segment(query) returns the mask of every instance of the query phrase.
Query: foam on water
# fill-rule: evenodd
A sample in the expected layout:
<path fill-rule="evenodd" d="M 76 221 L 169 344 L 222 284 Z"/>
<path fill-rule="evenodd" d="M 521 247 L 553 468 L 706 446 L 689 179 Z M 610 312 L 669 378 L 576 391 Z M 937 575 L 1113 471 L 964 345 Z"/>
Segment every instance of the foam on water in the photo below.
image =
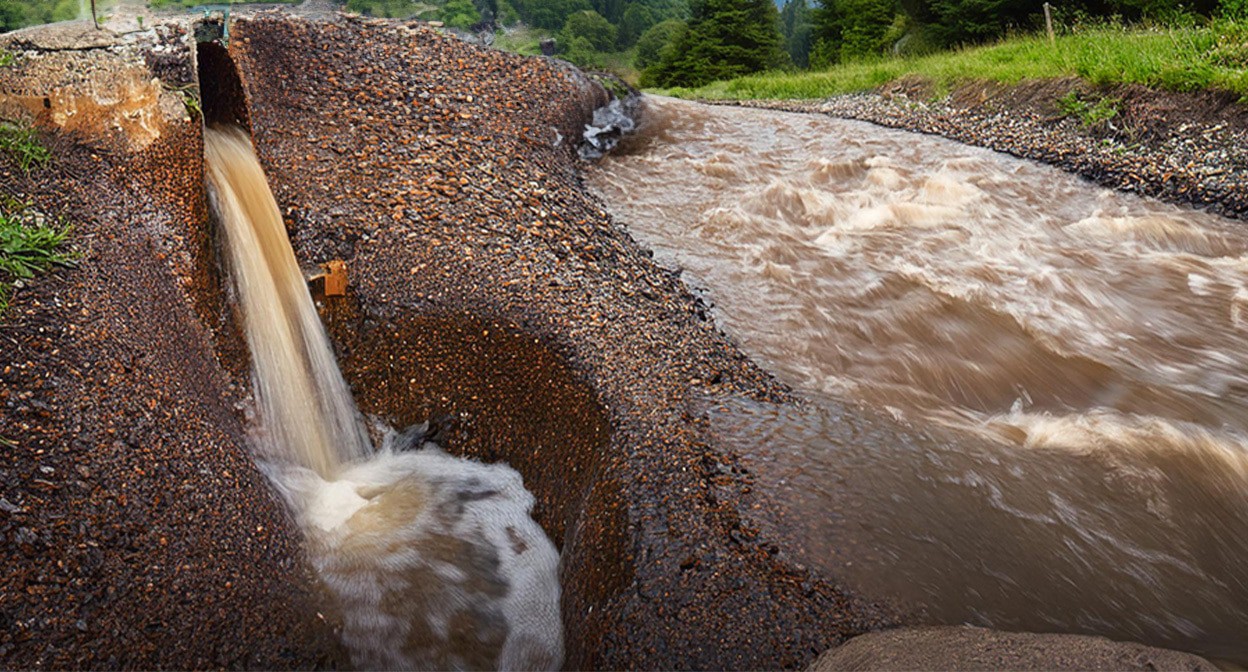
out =
<path fill-rule="evenodd" d="M 562 638 L 559 617 L 558 553 L 529 513 L 534 502 L 517 472 L 503 465 L 486 465 L 452 457 L 429 444 L 415 452 L 394 452 L 388 445 L 367 461 L 347 465 L 334 480 L 325 480 L 312 470 L 292 465 L 269 465 L 308 537 L 309 554 L 316 570 L 340 602 L 344 618 L 343 638 L 358 669 L 557 669 L 561 662 Z"/>

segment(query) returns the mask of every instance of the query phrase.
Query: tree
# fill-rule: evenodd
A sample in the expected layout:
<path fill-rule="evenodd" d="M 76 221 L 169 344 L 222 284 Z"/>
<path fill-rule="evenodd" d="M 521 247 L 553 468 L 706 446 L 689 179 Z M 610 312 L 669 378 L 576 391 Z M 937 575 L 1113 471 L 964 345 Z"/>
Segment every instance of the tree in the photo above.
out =
<path fill-rule="evenodd" d="M 440 19 L 448 26 L 466 30 L 481 21 L 481 16 L 472 0 L 448 0 L 439 13 Z"/>
<path fill-rule="evenodd" d="M 671 19 L 679 19 L 686 22 L 690 17 L 690 11 L 689 0 L 635 0 L 635 4 L 643 5 L 651 11 L 656 23 Z"/>
<path fill-rule="evenodd" d="M 811 60 L 815 65 L 820 66 L 861 57 L 886 53 L 890 46 L 890 30 L 893 26 L 899 10 L 896 0 L 823 0 L 823 4 L 813 12 L 813 32 L 815 45 L 812 49 Z M 934 4 L 945 0 L 932 0 Z M 948 0 L 954 2 L 962 0 Z"/>
<path fill-rule="evenodd" d="M 522 19 L 531 26 L 552 30 L 559 30 L 565 23 L 569 16 L 579 11 L 593 10 L 589 0 L 513 0 L 514 5 Z"/>
<path fill-rule="evenodd" d="M 1021 21 L 1026 21 L 1028 16 L 1042 11 L 1042 0 L 933 0 L 930 5 L 935 21 L 932 29 L 939 42 L 945 45 L 984 42 L 1004 34 L 1011 25 L 1016 25 Z"/>
<path fill-rule="evenodd" d="M 682 20 L 670 19 L 654 25 L 642 34 L 637 43 L 637 52 L 635 57 L 634 64 L 639 70 L 644 70 L 659 63 L 663 50 L 675 41 L 685 30 L 686 26 Z"/>
<path fill-rule="evenodd" d="M 617 29 L 601 15 L 592 10 L 583 10 L 569 16 L 559 36 L 559 42 L 570 48 L 576 39 L 582 39 L 597 52 L 608 51 L 614 48 L 617 37 Z"/>
<path fill-rule="evenodd" d="M 509 26 L 514 25 L 520 21 L 520 16 L 512 3 L 507 0 L 497 0 L 498 7 L 497 10 L 496 23 L 501 26 Z"/>
<path fill-rule="evenodd" d="M 662 86 L 700 86 L 715 80 L 728 79 L 781 66 L 788 61 L 782 48 L 777 9 L 771 0 L 695 0 L 691 8 L 692 14 L 687 28 L 672 47 L 666 51 L 654 72 L 655 81 Z"/>
<path fill-rule="evenodd" d="M 578 66 L 594 68 L 601 67 L 601 54 L 585 37 L 575 36 L 568 42 L 560 42 L 563 49 L 562 57 Z"/>
<path fill-rule="evenodd" d="M 781 31 L 784 38 L 785 49 L 791 61 L 800 68 L 805 68 L 809 66 L 809 56 L 813 41 L 812 36 L 813 27 L 810 7 L 806 0 L 789 0 L 784 6 L 780 13 L 781 21 Z"/>
<path fill-rule="evenodd" d="M 15 30 L 27 26 L 75 19 L 80 9 L 76 0 L 0 0 L 0 32 Z"/>
<path fill-rule="evenodd" d="M 608 20 L 611 24 L 618 24 L 626 8 L 625 0 L 591 0 L 592 8 Z"/>
<path fill-rule="evenodd" d="M 646 32 L 651 26 L 655 25 L 656 21 L 652 11 L 644 5 L 635 3 L 629 5 L 625 11 L 618 25 L 618 38 L 617 43 L 620 48 L 625 49 L 635 44 L 642 34 Z"/>

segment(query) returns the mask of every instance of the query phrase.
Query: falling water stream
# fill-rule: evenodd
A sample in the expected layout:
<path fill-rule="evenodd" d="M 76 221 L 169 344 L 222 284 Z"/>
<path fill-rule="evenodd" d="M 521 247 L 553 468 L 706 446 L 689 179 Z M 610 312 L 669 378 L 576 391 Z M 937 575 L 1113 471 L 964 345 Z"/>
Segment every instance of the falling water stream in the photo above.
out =
<path fill-rule="evenodd" d="M 719 437 L 746 456 L 777 505 L 755 522 L 786 540 L 800 560 L 930 623 L 969 623 L 1012 630 L 1090 633 L 1186 650 L 1248 664 L 1248 229 L 1244 224 L 1101 189 L 1049 167 L 935 138 L 828 118 L 651 99 L 641 133 L 589 171 L 588 183 L 661 263 L 682 268 L 713 304 L 719 322 L 745 349 L 812 400 L 799 408 L 778 408 L 746 400 L 706 400 Z"/>
<path fill-rule="evenodd" d="M 254 441 L 258 458 L 291 506 L 305 534 L 312 563 L 340 607 L 344 642 L 355 665 L 363 669 L 557 669 L 563 659 L 556 549 L 529 515 L 533 502 L 518 473 L 504 465 L 488 465 L 450 456 L 424 440 L 419 428 L 389 435 L 381 448 L 374 450 L 336 361 L 291 248 L 282 219 L 247 134 L 237 127 L 212 127 L 205 131 L 206 163 L 213 207 L 224 231 L 224 246 L 252 357 L 257 416 Z"/>

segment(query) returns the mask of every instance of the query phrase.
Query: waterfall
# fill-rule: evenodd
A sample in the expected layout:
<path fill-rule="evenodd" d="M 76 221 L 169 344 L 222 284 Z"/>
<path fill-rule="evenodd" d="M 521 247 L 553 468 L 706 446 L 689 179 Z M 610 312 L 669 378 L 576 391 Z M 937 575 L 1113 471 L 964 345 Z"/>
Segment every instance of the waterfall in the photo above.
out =
<path fill-rule="evenodd" d="M 269 433 L 265 440 L 266 454 L 283 456 L 328 478 L 345 462 L 361 458 L 370 452 L 370 442 L 349 390 L 340 373 L 327 336 L 309 296 L 306 281 L 294 257 L 279 210 L 246 133 L 237 127 L 218 127 L 205 130 L 206 165 L 215 196 L 214 202 L 226 236 L 226 248 L 238 295 L 245 312 L 245 330 L 255 369 L 256 395 L 263 428 Z"/>
<path fill-rule="evenodd" d="M 534 501 L 517 472 L 505 465 L 488 465 L 450 456 L 415 432 L 391 433 L 382 446 L 374 450 L 313 304 L 286 234 L 279 210 L 246 132 L 236 127 L 205 129 L 206 167 L 213 207 L 224 230 L 224 245 L 251 352 L 258 423 L 254 444 L 262 467 L 288 501 L 306 537 L 309 559 L 341 608 L 343 640 L 356 667 L 374 669 L 557 669 L 562 661 L 562 628 L 559 611 L 558 552 L 529 514 Z"/>

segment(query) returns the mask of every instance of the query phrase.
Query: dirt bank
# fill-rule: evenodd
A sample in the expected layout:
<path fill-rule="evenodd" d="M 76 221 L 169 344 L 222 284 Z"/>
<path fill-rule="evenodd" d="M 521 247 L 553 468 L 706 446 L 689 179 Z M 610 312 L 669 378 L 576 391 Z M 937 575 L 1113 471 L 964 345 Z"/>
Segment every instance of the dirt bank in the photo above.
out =
<path fill-rule="evenodd" d="M 178 90 L 195 84 L 194 40 L 177 24 L 139 35 L 119 36 L 69 24 L 0 36 L 0 44 L 17 56 L 17 64 L 0 70 L 0 112 L 33 122 L 53 156 L 50 165 L 24 175 L 6 154 L 0 154 L 0 191 L 73 224 L 73 245 L 85 255 L 79 267 L 56 272 L 17 292 L 11 308 L 0 320 L 0 562 L 0 668 L 309 668 L 333 666 L 341 659 L 331 629 L 317 614 L 321 607 L 287 515 L 253 465 L 246 448 L 242 390 L 224 371 L 203 317 L 220 293 L 204 252 L 208 247 L 200 123 L 188 113 Z"/>
<path fill-rule="evenodd" d="M 885 126 L 933 134 L 1061 167 L 1105 186 L 1242 219 L 1248 216 L 1248 106 L 1237 103 L 1234 95 L 1211 92 L 1186 94 L 1156 91 L 1133 85 L 1096 88 L 1076 79 L 1032 81 L 1010 86 L 988 83 L 969 83 L 944 96 L 935 96 L 929 83 L 909 78 L 890 84 L 875 92 L 835 97 L 819 101 L 711 101 L 717 103 L 817 113 L 872 122 Z M 1091 108 L 1102 103 L 1102 116 L 1113 110 L 1108 119 L 1072 110 L 1072 100 Z"/>

